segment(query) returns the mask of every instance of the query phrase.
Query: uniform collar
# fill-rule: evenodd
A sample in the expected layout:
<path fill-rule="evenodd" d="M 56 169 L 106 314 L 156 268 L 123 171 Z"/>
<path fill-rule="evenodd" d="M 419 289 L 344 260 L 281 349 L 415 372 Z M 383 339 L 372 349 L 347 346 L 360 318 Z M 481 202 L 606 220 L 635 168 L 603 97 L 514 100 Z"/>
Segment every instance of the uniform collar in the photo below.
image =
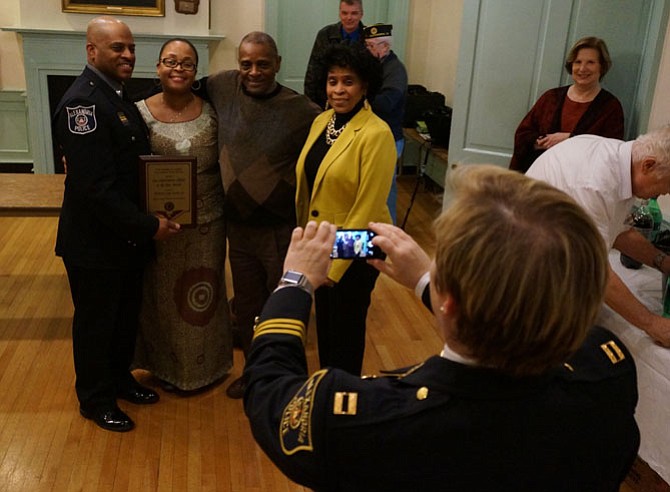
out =
<path fill-rule="evenodd" d="M 443 350 L 440 355 L 442 357 L 449 360 L 466 365 L 472 366 L 476 366 L 477 362 L 473 359 L 465 357 L 452 350 L 445 341 Z"/>
<path fill-rule="evenodd" d="M 635 141 L 628 141 L 622 143 L 619 147 L 618 152 L 619 156 L 618 163 L 618 169 L 619 177 L 618 181 L 620 184 L 619 191 L 619 195 L 622 200 L 625 200 L 633 197 L 632 188 L 631 170 L 632 162 L 632 148 Z"/>
<path fill-rule="evenodd" d="M 113 89 L 119 97 L 122 97 L 124 85 L 121 83 L 110 78 L 105 75 L 99 70 L 91 64 L 87 64 L 86 67 L 93 72 L 103 81 Z"/>
<path fill-rule="evenodd" d="M 547 386 L 550 381 L 555 378 L 560 369 L 548 371 L 545 375 L 529 377 L 513 377 L 493 369 L 476 366 L 467 365 L 438 356 L 434 356 L 415 369 L 410 371 L 400 379 L 403 383 L 418 387 L 426 386 L 432 390 L 477 399 L 517 398 L 523 395 L 534 393 Z"/>

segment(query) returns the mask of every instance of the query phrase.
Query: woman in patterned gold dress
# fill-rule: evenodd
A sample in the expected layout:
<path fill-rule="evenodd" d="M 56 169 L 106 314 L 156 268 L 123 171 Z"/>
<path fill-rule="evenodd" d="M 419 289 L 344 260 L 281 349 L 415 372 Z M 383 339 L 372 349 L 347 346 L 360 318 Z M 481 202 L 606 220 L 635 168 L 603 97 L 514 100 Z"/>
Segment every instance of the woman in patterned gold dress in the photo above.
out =
<path fill-rule="evenodd" d="M 162 92 L 136 103 L 150 130 L 151 147 L 154 154 L 197 156 L 197 227 L 184 229 L 172 240 L 156 245 L 156 257 L 146 270 L 143 303 L 134 366 L 147 370 L 162 381 L 164 388 L 188 391 L 202 388 L 222 379 L 232 368 L 232 339 L 224 273 L 226 250 L 225 222 L 223 216 L 223 191 L 218 162 L 216 113 L 211 106 L 191 92 L 197 71 L 198 54 L 193 45 L 185 39 L 174 38 L 162 46 L 156 71 L 162 86 Z"/>

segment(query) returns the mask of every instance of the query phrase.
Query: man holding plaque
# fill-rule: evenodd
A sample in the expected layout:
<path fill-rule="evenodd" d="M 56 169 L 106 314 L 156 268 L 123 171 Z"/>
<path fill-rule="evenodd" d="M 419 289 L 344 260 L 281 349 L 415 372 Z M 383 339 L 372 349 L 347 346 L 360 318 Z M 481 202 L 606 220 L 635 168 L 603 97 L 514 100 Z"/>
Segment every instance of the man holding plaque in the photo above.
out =
<path fill-rule="evenodd" d="M 242 39 L 239 48 L 239 69 L 220 72 L 209 77 L 206 83 L 207 91 L 218 116 L 219 160 L 225 193 L 225 208 L 229 246 L 229 255 L 235 295 L 233 306 L 240 341 L 245 355 L 251 343 L 254 320 L 283 273 L 283 262 L 296 221 L 294 200 L 295 194 L 295 165 L 313 120 L 320 111 L 308 98 L 278 84 L 275 79 L 281 63 L 275 41 L 267 33 L 251 32 Z M 226 390 L 230 398 L 242 398 L 245 384 L 241 378 L 234 381 Z"/>
<path fill-rule="evenodd" d="M 131 78 L 135 62 L 135 44 L 128 25 L 112 17 L 104 16 L 90 20 L 86 35 L 87 66 L 59 102 L 52 124 L 54 141 L 59 145 L 67 164 L 67 174 L 56 244 L 56 254 L 62 257 L 68 276 L 74 308 L 73 329 L 73 350 L 77 393 L 81 415 L 107 430 L 120 432 L 132 430 L 135 422 L 117 406 L 117 397 L 140 405 L 154 403 L 160 398 L 156 392 L 139 384 L 129 371 L 134 349 L 142 288 L 143 268 L 152 251 L 153 239 L 165 239 L 179 230 L 179 225 L 164 218 L 145 214 L 139 209 L 138 156 L 150 153 L 147 128 L 133 103 L 125 98 L 123 83 Z"/>

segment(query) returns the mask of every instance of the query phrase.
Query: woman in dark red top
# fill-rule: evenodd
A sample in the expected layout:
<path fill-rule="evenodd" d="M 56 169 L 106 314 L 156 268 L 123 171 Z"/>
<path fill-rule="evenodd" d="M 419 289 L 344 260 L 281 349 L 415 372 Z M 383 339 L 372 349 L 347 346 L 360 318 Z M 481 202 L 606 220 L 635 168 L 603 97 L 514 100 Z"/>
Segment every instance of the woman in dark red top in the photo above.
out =
<path fill-rule="evenodd" d="M 624 139 L 624 120 L 622 107 L 618 99 L 600 86 L 600 82 L 611 66 L 611 60 L 605 41 L 596 37 L 585 37 L 575 42 L 567 57 L 565 67 L 575 81 L 572 85 L 555 88 L 544 93 L 516 129 L 514 151 L 509 169 L 525 172 L 539 155 L 545 150 L 559 143 L 573 135 L 582 134 L 593 134 L 611 138 Z"/>

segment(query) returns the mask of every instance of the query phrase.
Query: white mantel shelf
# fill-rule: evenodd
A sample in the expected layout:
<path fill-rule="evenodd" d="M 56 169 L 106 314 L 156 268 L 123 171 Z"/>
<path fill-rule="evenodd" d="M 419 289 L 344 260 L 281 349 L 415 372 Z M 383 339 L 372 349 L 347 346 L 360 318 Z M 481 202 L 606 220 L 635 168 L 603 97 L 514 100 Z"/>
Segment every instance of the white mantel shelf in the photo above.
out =
<path fill-rule="evenodd" d="M 25 65 L 30 141 L 34 162 L 34 172 L 40 174 L 54 173 L 51 131 L 51 117 L 49 109 L 48 76 L 52 75 L 69 76 L 78 76 L 86 64 L 85 39 L 85 32 L 81 31 L 54 30 L 19 27 L 2 27 L 1 30 L 15 32 L 22 36 Z M 198 51 L 200 60 L 199 76 L 207 75 L 209 64 L 209 46 L 226 38 L 218 34 L 198 35 L 184 34 L 132 33 L 136 43 L 136 63 L 133 76 L 144 78 L 154 78 L 159 49 L 166 40 L 175 37 L 183 37 L 192 42 Z"/>
<path fill-rule="evenodd" d="M 38 35 L 62 37 L 72 36 L 80 39 L 85 36 L 85 32 L 81 31 L 44 29 L 7 26 L 2 26 L 0 30 L 12 32 L 16 32 L 23 35 Z M 179 34 L 143 33 L 133 32 L 133 37 L 137 39 L 159 39 L 163 41 L 175 37 L 182 37 L 187 39 L 192 42 L 197 41 L 220 41 L 226 38 L 224 35 L 218 34 L 199 35 L 193 34 Z"/>

